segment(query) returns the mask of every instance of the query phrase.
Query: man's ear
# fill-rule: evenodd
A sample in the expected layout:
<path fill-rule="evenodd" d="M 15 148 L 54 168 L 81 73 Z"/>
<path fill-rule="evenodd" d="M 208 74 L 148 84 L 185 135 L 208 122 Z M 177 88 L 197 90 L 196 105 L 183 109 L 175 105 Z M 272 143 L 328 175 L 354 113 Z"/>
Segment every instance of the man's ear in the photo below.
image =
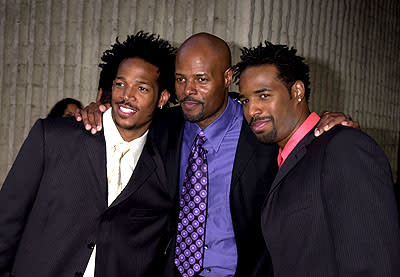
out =
<path fill-rule="evenodd" d="M 225 88 L 228 88 L 232 82 L 233 76 L 233 71 L 232 67 L 229 67 L 224 73 Z"/>
<path fill-rule="evenodd" d="M 165 89 L 165 90 L 162 91 L 158 101 L 158 105 L 157 105 L 161 110 L 162 108 L 165 104 L 166 104 L 170 97 L 170 95 L 169 91 Z"/>
<path fill-rule="evenodd" d="M 296 99 L 296 101 L 300 102 L 305 101 L 305 89 L 304 84 L 302 81 L 298 80 L 292 85 L 291 92 L 291 96 Z"/>

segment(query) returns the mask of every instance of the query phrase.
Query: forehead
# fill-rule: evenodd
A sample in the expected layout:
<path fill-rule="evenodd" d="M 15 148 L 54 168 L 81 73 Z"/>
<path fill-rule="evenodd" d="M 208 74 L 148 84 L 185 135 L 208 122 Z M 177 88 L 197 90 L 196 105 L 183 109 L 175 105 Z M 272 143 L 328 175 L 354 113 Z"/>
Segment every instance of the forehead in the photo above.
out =
<path fill-rule="evenodd" d="M 205 73 L 209 73 L 220 70 L 221 65 L 218 61 L 218 55 L 208 47 L 203 47 L 195 46 L 187 46 L 179 50 L 177 54 L 176 61 L 176 73 L 184 73 L 180 71 L 184 71 L 191 70 L 196 71 L 202 71 Z"/>
<path fill-rule="evenodd" d="M 258 87 L 262 86 L 266 86 L 275 85 L 282 82 L 278 77 L 279 72 L 277 68 L 273 65 L 267 64 L 263 64 L 265 65 L 249 66 L 243 71 L 240 76 L 239 86 L 240 90 L 247 90 Z"/>
<path fill-rule="evenodd" d="M 140 58 L 134 57 L 136 58 L 128 58 L 121 61 L 118 68 L 117 75 L 117 79 L 122 77 L 126 79 L 134 78 L 138 78 L 145 79 L 149 81 L 157 81 L 159 75 L 159 71 L 158 67 Z"/>

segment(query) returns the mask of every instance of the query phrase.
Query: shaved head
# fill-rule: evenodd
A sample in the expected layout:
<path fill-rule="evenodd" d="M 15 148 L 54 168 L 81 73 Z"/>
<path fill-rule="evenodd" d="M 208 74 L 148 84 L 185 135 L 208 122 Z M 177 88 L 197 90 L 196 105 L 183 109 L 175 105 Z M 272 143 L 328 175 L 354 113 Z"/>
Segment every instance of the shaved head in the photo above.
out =
<path fill-rule="evenodd" d="M 176 58 L 175 83 L 176 93 L 186 120 L 197 123 L 202 128 L 206 127 L 217 119 L 222 114 L 226 107 L 228 100 L 228 90 L 232 80 L 233 72 L 231 66 L 231 53 L 229 47 L 225 41 L 211 34 L 205 33 L 198 33 L 190 37 L 179 47 Z"/>
<path fill-rule="evenodd" d="M 188 49 L 198 49 L 204 53 L 213 57 L 217 59 L 219 64 L 226 69 L 231 66 L 231 53 L 230 49 L 228 45 L 225 41 L 218 37 L 214 35 L 207 33 L 198 33 L 193 35 L 184 41 L 178 50 L 178 56 L 180 52 L 184 52 Z"/>

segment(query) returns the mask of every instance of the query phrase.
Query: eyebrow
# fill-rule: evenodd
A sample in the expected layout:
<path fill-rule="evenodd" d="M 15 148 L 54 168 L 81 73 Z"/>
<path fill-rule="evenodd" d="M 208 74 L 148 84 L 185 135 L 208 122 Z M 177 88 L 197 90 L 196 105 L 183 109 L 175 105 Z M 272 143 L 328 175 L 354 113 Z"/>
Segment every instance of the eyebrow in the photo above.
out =
<path fill-rule="evenodd" d="M 259 94 L 267 91 L 271 91 L 272 90 L 265 88 L 261 88 L 263 89 L 258 89 L 258 90 L 251 92 L 254 94 Z M 238 99 L 244 98 L 245 96 L 243 94 L 239 94 Z"/>
<path fill-rule="evenodd" d="M 203 76 L 208 76 L 208 74 L 206 73 L 197 73 L 192 76 L 200 77 Z M 186 76 L 184 74 L 180 73 L 175 73 L 176 76 Z"/>
<path fill-rule="evenodd" d="M 137 80 L 135 80 L 135 82 L 141 84 L 150 85 L 150 83 L 145 81 Z M 120 79 L 124 81 L 127 81 L 125 80 L 127 79 L 122 76 L 116 76 L 115 80 L 116 79 Z"/>

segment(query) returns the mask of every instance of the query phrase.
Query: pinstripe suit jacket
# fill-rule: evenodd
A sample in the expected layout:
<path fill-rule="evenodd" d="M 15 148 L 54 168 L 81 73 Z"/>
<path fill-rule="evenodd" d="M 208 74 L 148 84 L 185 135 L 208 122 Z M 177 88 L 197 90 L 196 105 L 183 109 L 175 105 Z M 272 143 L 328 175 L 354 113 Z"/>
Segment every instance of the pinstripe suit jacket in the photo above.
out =
<path fill-rule="evenodd" d="M 393 189 L 393 183 L 389 164 L 383 152 L 371 138 L 356 129 L 338 126 L 316 139 L 312 131 L 297 145 L 279 170 L 264 205 L 262 213 L 262 222 L 263 234 L 271 256 L 275 276 L 289 277 L 300 276 L 304 277 L 357 276 L 400 276 L 400 241 L 398 216 Z"/>
<path fill-rule="evenodd" d="M 156 148 L 152 144 L 150 131 L 146 144 L 133 174 L 126 187 L 112 204 L 107 208 L 106 156 L 104 134 L 101 132 L 93 136 L 83 129 L 83 124 L 77 122 L 72 118 L 66 119 L 47 119 L 37 121 L 21 149 L 0 193 L 0 276 L 34 277 L 55 276 L 81 276 L 85 269 L 94 245 L 96 244 L 96 276 L 157 276 L 162 250 L 166 248 L 164 232 L 168 217 L 168 211 L 172 205 L 163 165 Z"/>

